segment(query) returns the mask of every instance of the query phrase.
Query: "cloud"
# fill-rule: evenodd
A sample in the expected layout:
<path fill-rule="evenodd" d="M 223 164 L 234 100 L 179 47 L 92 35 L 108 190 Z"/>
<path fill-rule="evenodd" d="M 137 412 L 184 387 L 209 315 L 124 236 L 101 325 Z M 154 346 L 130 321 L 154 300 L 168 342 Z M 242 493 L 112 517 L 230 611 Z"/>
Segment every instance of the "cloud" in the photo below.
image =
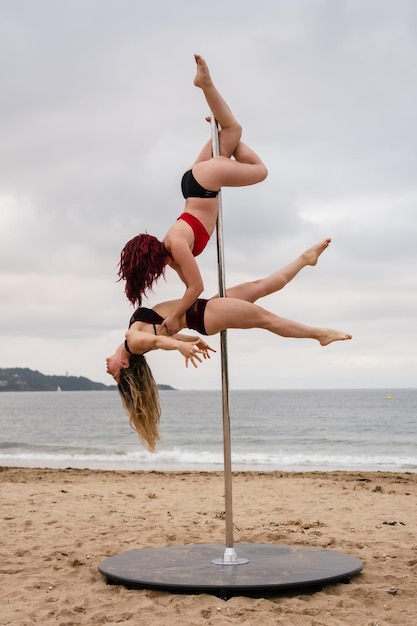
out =
<path fill-rule="evenodd" d="M 255 279 L 282 266 L 314 242 L 331 235 L 333 243 L 315 268 L 308 268 L 284 291 L 261 303 L 279 314 L 312 324 L 340 327 L 354 333 L 354 341 L 323 349 L 311 342 L 275 338 L 262 331 L 230 331 L 231 385 L 242 388 L 414 386 L 416 339 L 416 160 L 417 8 L 411 0 L 394 3 L 384 0 L 325 2 L 312 0 L 246 2 L 182 3 L 181 9 L 167 0 L 146 4 L 130 0 L 78 0 L 68 3 L 40 0 L 35 4 L 19 0 L 0 6 L 1 99 L 0 106 L 0 271 L 1 367 L 26 366 L 48 373 L 68 372 L 109 383 L 103 360 L 121 340 L 131 311 L 116 275 L 121 246 L 136 233 L 145 230 L 161 238 L 183 208 L 179 179 L 210 134 L 201 93 L 192 85 L 195 51 L 207 57 L 217 84 L 243 125 L 243 138 L 262 156 L 270 172 L 265 182 L 250 188 L 222 190 L 227 284 Z M 196 371 L 181 370 L 182 356 L 170 353 L 150 356 L 158 380 L 182 388 L 219 387 L 219 354 Z M 199 260 L 208 295 L 218 290 L 215 238 Z M 166 281 L 160 281 L 151 302 L 180 296 L 184 288 L 170 271 Z"/>

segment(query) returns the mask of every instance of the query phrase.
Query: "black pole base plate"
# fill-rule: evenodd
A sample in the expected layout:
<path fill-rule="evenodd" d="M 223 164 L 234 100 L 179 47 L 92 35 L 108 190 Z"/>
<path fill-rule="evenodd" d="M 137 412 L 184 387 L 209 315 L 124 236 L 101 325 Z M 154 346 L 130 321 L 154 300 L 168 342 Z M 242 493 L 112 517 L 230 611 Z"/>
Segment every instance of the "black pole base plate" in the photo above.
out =
<path fill-rule="evenodd" d="M 350 582 L 350 578 L 361 571 L 363 567 L 362 562 L 356 558 L 334 550 L 277 544 L 238 544 L 234 546 L 238 559 L 249 560 L 245 563 L 221 565 L 211 562 L 223 557 L 225 546 L 218 544 L 190 544 L 190 545 L 140 549 L 127 552 L 108 558 L 100 564 L 99 570 L 109 584 L 121 584 L 129 588 L 162 590 L 174 593 L 207 593 L 226 599 L 236 595 L 249 596 L 257 596 L 277 594 L 291 590 L 317 591 L 327 584 L 338 582 Z"/>

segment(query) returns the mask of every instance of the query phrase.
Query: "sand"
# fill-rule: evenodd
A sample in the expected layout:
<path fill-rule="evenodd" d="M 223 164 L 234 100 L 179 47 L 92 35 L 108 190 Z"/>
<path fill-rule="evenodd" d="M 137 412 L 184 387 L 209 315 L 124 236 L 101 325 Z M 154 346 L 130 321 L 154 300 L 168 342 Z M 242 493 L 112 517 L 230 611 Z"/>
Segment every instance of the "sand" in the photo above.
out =
<path fill-rule="evenodd" d="M 179 594 L 150 590 L 127 589 L 123 586 L 107 584 L 97 567 L 109 557 L 140 548 L 204 543 L 225 545 L 224 480 L 222 472 L 147 472 L 18 468 L 0 467 L 1 499 L 1 625 L 26 626 L 31 624 L 65 626 L 113 624 L 156 626 L 214 625 L 357 626 L 411 626 L 417 623 L 417 545 L 416 524 L 417 474 L 342 472 L 280 473 L 237 472 L 233 476 L 233 538 L 235 543 L 267 543 L 335 549 L 363 561 L 363 571 L 352 577 L 349 584 L 334 583 L 312 593 L 282 594 L 263 598 L 236 596 L 226 600 L 207 594 Z"/>

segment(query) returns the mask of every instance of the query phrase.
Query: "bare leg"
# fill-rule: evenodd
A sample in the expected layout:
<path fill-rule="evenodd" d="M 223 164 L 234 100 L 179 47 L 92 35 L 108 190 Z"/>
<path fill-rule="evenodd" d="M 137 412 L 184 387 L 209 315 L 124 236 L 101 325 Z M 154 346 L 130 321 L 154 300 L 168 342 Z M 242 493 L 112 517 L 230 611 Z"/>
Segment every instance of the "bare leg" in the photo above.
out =
<path fill-rule="evenodd" d="M 197 66 L 197 70 L 194 82 L 196 86 L 202 89 L 208 105 L 215 119 L 221 127 L 219 134 L 220 155 L 230 158 L 234 152 L 240 140 L 242 132 L 241 126 L 235 118 L 231 110 L 215 86 L 212 80 L 205 60 L 200 55 L 194 54 Z M 208 143 L 196 161 L 207 159 L 211 157 L 211 142 Z"/>
<path fill-rule="evenodd" d="M 321 254 L 329 245 L 331 239 L 327 238 L 311 247 L 302 253 L 299 257 L 283 268 L 264 278 L 249 282 L 227 289 L 226 296 L 231 297 L 250 302 L 255 302 L 260 298 L 276 292 L 280 290 L 288 284 L 302 269 L 308 265 L 313 266 L 317 264 L 318 259 Z"/>
<path fill-rule="evenodd" d="M 342 331 L 326 328 L 322 328 L 314 327 L 303 324 L 277 316 L 265 310 L 267 320 L 266 325 L 259 326 L 283 337 L 298 338 L 309 338 L 318 340 L 321 346 L 325 346 L 335 341 L 344 340 L 350 340 L 353 336 Z"/>
<path fill-rule="evenodd" d="M 228 298 L 219 298 L 208 301 L 204 318 L 206 330 L 209 335 L 214 334 L 226 329 L 241 329 L 262 328 L 282 337 L 293 338 L 308 338 L 317 340 L 323 347 L 335 341 L 352 339 L 351 335 L 342 331 L 326 328 L 313 327 L 280 317 L 250 302 Z"/>
<path fill-rule="evenodd" d="M 268 170 L 256 153 L 241 141 L 234 153 L 235 159 L 230 159 L 223 156 L 220 156 L 196 162 L 192 167 L 194 175 L 200 184 L 207 189 L 211 189 L 216 190 L 222 187 L 239 187 L 253 185 L 262 181 L 268 176 Z"/>
<path fill-rule="evenodd" d="M 233 154 L 233 158 L 240 163 L 257 164 L 261 164 L 265 168 L 259 156 L 255 152 L 255 151 L 246 144 L 240 141 L 235 150 Z"/>
<path fill-rule="evenodd" d="M 352 339 L 352 336 L 340 330 L 335 330 L 331 328 L 318 328 L 283 318 L 262 309 L 267 322 L 260 327 L 282 337 L 291 337 L 295 339 L 315 339 L 319 342 L 321 346 L 326 346 L 335 341 L 343 341 L 347 339 Z"/>
<path fill-rule="evenodd" d="M 202 89 L 211 111 L 221 128 L 219 132 L 219 148 L 220 156 L 212 158 L 212 144 L 211 140 L 205 145 L 193 165 L 193 173 L 199 183 L 207 189 L 216 190 L 224 186 L 236 187 L 252 185 L 264 180 L 269 172 L 257 154 L 240 140 L 242 132 L 242 128 L 236 120 L 229 107 L 214 85 L 205 61 L 200 55 L 195 55 L 197 66 L 197 72 L 193 83 Z"/>

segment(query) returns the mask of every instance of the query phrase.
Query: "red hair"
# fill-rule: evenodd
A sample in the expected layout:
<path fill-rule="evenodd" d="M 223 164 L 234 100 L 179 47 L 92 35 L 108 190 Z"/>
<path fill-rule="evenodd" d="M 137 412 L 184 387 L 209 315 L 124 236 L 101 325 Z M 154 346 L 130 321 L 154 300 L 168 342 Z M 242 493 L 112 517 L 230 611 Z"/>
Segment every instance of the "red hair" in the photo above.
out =
<path fill-rule="evenodd" d="M 146 234 L 140 234 L 131 239 L 122 249 L 118 272 L 119 280 L 126 280 L 125 292 L 128 299 L 133 306 L 137 302 L 140 307 L 143 295 L 147 290 L 151 290 L 153 283 L 162 275 L 163 277 L 169 254 L 163 243 L 155 237 L 144 233 Z"/>

